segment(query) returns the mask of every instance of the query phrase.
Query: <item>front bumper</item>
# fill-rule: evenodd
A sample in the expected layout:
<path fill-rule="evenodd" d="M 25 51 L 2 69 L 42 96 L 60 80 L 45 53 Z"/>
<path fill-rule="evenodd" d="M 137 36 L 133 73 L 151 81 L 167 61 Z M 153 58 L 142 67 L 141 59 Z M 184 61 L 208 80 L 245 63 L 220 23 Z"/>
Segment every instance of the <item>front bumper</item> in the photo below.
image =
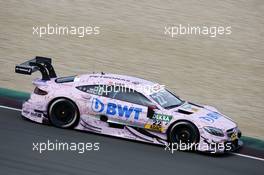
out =
<path fill-rule="evenodd" d="M 241 132 L 238 128 L 234 128 L 233 130 L 232 128 L 232 133 L 226 133 L 224 137 L 221 137 L 215 136 L 206 132 L 201 132 L 200 140 L 199 145 L 197 148 L 198 151 L 213 153 L 221 153 L 232 152 L 237 150 L 243 146 L 243 143 L 241 139 Z"/>
<path fill-rule="evenodd" d="M 242 140 L 238 139 L 235 139 L 237 140 L 227 142 L 224 144 L 229 145 L 230 145 L 231 148 L 229 150 L 229 147 L 226 147 L 225 152 L 230 152 L 231 151 L 232 152 L 237 150 L 243 146 L 243 144 Z"/>

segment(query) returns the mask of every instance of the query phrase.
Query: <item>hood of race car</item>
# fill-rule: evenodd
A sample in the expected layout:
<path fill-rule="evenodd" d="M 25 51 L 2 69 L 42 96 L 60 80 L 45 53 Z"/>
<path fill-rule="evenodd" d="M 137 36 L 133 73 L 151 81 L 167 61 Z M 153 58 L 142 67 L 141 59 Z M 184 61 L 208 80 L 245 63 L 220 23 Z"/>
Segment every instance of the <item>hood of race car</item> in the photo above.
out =
<path fill-rule="evenodd" d="M 181 114 L 185 115 L 185 117 L 190 119 L 192 121 L 198 126 L 200 127 L 209 126 L 218 128 L 223 130 L 224 131 L 228 130 L 229 129 L 234 128 L 236 127 L 236 123 L 226 116 L 222 114 L 214 108 L 209 106 L 202 106 L 191 103 L 185 102 L 184 104 L 177 108 L 173 109 L 173 115 L 177 115 Z"/>

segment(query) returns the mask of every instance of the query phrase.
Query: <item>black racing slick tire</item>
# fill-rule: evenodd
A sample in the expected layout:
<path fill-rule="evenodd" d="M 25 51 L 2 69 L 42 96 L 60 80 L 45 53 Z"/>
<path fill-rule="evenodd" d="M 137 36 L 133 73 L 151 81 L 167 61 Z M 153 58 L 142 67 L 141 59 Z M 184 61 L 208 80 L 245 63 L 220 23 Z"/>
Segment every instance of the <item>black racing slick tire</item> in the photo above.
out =
<path fill-rule="evenodd" d="M 180 144 L 183 144 L 188 145 L 187 149 L 189 150 L 193 150 L 193 149 L 196 145 L 194 144 L 199 143 L 200 136 L 199 131 L 195 125 L 189 122 L 185 121 L 181 121 L 174 124 L 170 129 L 168 135 L 168 140 L 169 142 L 174 144 L 178 144 L 177 146 L 181 146 Z"/>
<path fill-rule="evenodd" d="M 57 127 L 64 128 L 72 128 L 76 126 L 78 124 L 79 120 L 79 112 L 78 108 L 75 103 L 68 99 L 64 98 L 59 98 L 51 102 L 50 106 L 49 104 L 48 113 L 49 119 L 51 123 L 52 124 Z"/>

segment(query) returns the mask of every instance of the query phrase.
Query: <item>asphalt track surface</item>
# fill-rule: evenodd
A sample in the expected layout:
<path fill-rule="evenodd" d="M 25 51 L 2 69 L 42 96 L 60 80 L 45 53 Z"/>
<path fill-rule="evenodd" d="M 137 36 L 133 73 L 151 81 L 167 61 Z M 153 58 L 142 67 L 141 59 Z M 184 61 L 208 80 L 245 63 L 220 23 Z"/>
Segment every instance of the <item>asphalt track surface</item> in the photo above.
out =
<path fill-rule="evenodd" d="M 57 128 L 50 126 L 38 124 L 24 120 L 20 116 L 20 111 L 0 108 L 0 126 L 1 130 L 0 135 L 1 140 L 0 149 L 0 174 L 57 174 L 61 174 L 65 175 L 70 174 L 131 174 L 160 174 L 213 174 L 215 175 L 220 174 L 231 175 L 240 174 L 262 174 L 264 170 L 264 161 L 233 155 L 216 156 L 216 157 L 197 153 L 177 152 L 171 153 L 167 151 L 162 147 L 114 138 L 95 134 Z M 100 151 L 87 151 L 81 154 L 76 151 L 47 151 L 40 154 L 38 151 L 33 151 L 33 142 L 47 142 L 47 140 L 55 141 L 56 140 L 63 142 L 100 142 Z"/>

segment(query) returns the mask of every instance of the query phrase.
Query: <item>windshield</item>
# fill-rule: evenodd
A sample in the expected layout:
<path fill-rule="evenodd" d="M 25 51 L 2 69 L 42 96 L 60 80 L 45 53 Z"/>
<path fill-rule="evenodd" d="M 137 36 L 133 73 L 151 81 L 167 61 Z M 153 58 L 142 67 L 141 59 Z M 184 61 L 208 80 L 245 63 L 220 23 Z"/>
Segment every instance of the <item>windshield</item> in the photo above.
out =
<path fill-rule="evenodd" d="M 151 97 L 152 98 L 161 106 L 166 109 L 171 109 L 175 107 L 177 107 L 183 104 L 185 102 L 183 101 L 177 97 L 167 90 L 165 89 L 164 89 L 160 91 L 152 94 L 150 95 Z"/>

